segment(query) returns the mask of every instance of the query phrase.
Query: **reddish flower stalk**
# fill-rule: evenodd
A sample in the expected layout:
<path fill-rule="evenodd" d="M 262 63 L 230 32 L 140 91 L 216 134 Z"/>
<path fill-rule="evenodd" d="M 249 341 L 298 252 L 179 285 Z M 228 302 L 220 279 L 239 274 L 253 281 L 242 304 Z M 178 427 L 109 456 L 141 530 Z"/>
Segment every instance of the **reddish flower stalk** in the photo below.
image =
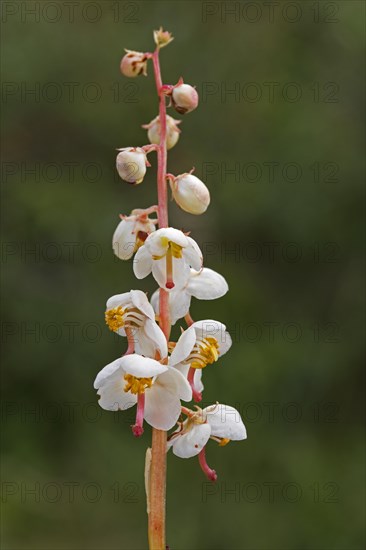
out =
<path fill-rule="evenodd" d="M 152 435 L 151 464 L 149 478 L 149 500 L 148 533 L 150 550 L 165 550 L 166 546 L 165 537 L 166 503 L 166 448 L 167 432 L 153 428 Z M 159 61 L 159 46 L 153 54 L 153 62 L 156 85 L 159 98 L 160 136 L 160 142 L 157 153 L 158 163 L 157 183 L 158 201 L 158 218 L 159 228 L 168 227 L 168 209 L 167 204 L 168 200 L 166 176 L 167 164 L 166 129 L 166 106 Z M 164 289 L 160 289 L 160 325 L 168 341 L 170 333 L 169 304 L 169 295 Z"/>

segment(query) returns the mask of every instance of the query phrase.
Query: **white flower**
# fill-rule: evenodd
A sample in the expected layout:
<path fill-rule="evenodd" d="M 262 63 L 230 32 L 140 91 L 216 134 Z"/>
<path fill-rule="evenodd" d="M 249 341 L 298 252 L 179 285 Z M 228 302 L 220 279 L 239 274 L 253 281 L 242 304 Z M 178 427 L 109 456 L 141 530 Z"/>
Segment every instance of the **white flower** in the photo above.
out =
<path fill-rule="evenodd" d="M 191 400 L 191 390 L 185 378 L 175 369 L 162 364 L 155 360 L 136 354 L 130 354 L 114 361 L 102 369 L 97 376 L 94 385 L 100 397 L 99 404 L 103 409 L 112 411 L 125 410 L 137 404 L 136 424 L 132 427 L 134 435 L 139 436 L 143 434 L 143 422 L 144 418 L 152 427 L 161 430 L 169 430 L 175 425 L 181 413 L 181 399 L 187 401 Z"/>
<path fill-rule="evenodd" d="M 228 351 L 232 344 L 231 338 L 224 324 L 214 320 L 203 320 L 194 323 L 187 329 L 183 332 L 175 346 L 170 357 L 170 364 L 182 368 L 204 369 L 208 364 L 212 364 Z"/>
<path fill-rule="evenodd" d="M 175 346 L 169 359 L 169 364 L 180 370 L 187 378 L 191 386 L 194 400 L 198 403 L 202 398 L 201 394 L 203 387 L 201 380 L 202 370 L 206 366 L 215 362 L 228 351 L 232 344 L 232 340 L 224 325 L 218 321 L 212 320 L 204 320 L 193 323 L 188 329 L 183 332 Z"/>
<path fill-rule="evenodd" d="M 139 209 L 134 209 L 129 216 L 121 216 L 122 220 L 118 225 L 114 233 L 112 240 L 112 246 L 115 254 L 119 259 L 128 260 L 144 242 L 149 234 L 155 231 L 155 224 L 158 220 L 151 220 L 148 216 L 149 209 L 145 210 Z"/>
<path fill-rule="evenodd" d="M 202 254 L 196 242 L 181 231 L 173 228 L 162 228 L 150 234 L 147 238 L 143 246 L 140 247 L 135 256 L 133 265 L 134 273 L 138 279 L 144 278 L 152 272 L 155 279 L 161 288 L 168 290 L 175 288 L 182 288 L 186 283 L 189 277 L 191 265 L 197 272 L 202 266 Z"/>
<path fill-rule="evenodd" d="M 110 329 L 122 336 L 126 336 L 132 339 L 135 352 L 155 358 L 157 352 L 164 359 L 167 355 L 167 342 L 164 334 L 155 321 L 155 313 L 145 294 L 139 290 L 132 290 L 129 292 L 113 296 L 108 300 L 106 305 L 105 320 Z"/>
<path fill-rule="evenodd" d="M 181 130 L 177 126 L 182 121 L 176 120 L 168 115 L 166 117 L 166 144 L 168 150 L 174 147 L 178 141 Z M 160 144 L 160 117 L 158 116 L 148 124 L 142 126 L 143 128 L 148 130 L 148 136 L 150 143 L 155 144 Z"/>
<path fill-rule="evenodd" d="M 182 288 L 177 290 L 174 288 L 169 294 L 169 303 L 171 324 L 173 325 L 180 319 L 186 316 L 189 312 L 191 300 L 192 296 L 201 300 L 211 300 L 219 298 L 226 294 L 228 287 L 227 283 L 223 276 L 213 270 L 207 268 L 203 268 L 199 271 L 191 269 L 187 284 Z M 151 296 L 151 303 L 156 313 L 159 314 L 159 289 Z"/>
<path fill-rule="evenodd" d="M 169 182 L 174 199 L 180 208 L 185 211 L 192 214 L 197 215 L 204 213 L 207 209 L 210 203 L 210 194 L 205 184 L 198 178 L 191 173 L 185 173 L 175 177 L 169 177 Z"/>
<path fill-rule="evenodd" d="M 173 453 L 180 458 L 189 458 L 198 455 L 206 445 L 210 438 L 217 441 L 221 447 L 233 440 L 244 440 L 247 436 L 246 430 L 239 413 L 235 408 L 221 404 L 217 404 L 204 408 L 203 410 L 197 407 L 197 412 L 190 411 L 188 417 L 181 425 L 179 430 L 171 435 L 169 439 L 168 446 L 173 448 Z"/>
<path fill-rule="evenodd" d="M 138 184 L 142 182 L 146 172 L 146 166 L 150 166 L 149 165 L 145 151 L 141 148 L 137 147 L 130 147 L 126 148 L 120 149 L 116 159 L 116 167 L 120 177 L 125 181 L 132 184 Z"/>

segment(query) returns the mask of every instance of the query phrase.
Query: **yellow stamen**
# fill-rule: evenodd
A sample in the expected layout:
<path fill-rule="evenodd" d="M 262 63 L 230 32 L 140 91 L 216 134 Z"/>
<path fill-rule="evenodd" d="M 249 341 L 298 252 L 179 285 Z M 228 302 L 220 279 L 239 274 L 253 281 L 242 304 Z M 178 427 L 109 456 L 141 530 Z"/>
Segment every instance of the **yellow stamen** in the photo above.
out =
<path fill-rule="evenodd" d="M 213 337 L 207 337 L 201 341 L 196 344 L 191 353 L 190 356 L 194 360 L 191 362 L 188 357 L 187 363 L 189 360 L 191 368 L 196 368 L 201 369 L 217 361 L 219 356 L 219 351 L 218 353 L 219 345 L 217 339 Z"/>
<path fill-rule="evenodd" d="M 182 258 L 182 247 L 179 245 L 173 242 L 168 240 L 166 237 L 162 237 L 161 240 L 162 246 L 167 249 L 165 253 L 161 255 L 154 255 L 152 256 L 153 260 L 159 260 L 170 254 L 175 258 L 179 259 Z"/>
<path fill-rule="evenodd" d="M 227 438 L 221 438 L 221 441 L 219 442 L 219 446 L 224 446 L 228 444 L 231 440 Z"/>
<path fill-rule="evenodd" d="M 182 247 L 179 245 L 173 242 L 170 242 L 169 245 L 170 251 L 171 249 L 172 256 L 178 259 L 182 258 Z"/>
<path fill-rule="evenodd" d="M 153 382 L 153 378 L 138 378 L 132 375 L 126 374 L 123 378 L 127 381 L 123 391 L 127 392 L 129 391 L 133 394 L 143 394 L 147 388 L 150 388 Z"/>
<path fill-rule="evenodd" d="M 106 323 L 111 331 L 116 331 L 120 328 L 124 326 L 124 321 L 123 319 L 124 311 L 121 306 L 117 306 L 119 307 L 111 309 L 105 312 L 105 319 Z"/>

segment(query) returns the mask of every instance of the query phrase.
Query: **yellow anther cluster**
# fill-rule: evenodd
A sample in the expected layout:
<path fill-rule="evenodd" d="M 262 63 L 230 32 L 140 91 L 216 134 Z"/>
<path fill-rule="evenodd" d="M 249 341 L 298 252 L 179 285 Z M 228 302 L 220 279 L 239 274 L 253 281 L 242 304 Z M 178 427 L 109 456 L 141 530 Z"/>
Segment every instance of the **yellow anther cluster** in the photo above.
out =
<path fill-rule="evenodd" d="M 191 367 L 201 369 L 205 367 L 209 364 L 211 364 L 218 360 L 219 354 L 218 350 L 219 346 L 217 339 L 213 337 L 208 337 L 201 341 L 198 346 L 194 348 L 194 359 L 191 363 Z"/>
<path fill-rule="evenodd" d="M 231 440 L 227 438 L 221 438 L 221 441 L 219 442 L 219 446 L 224 446 L 228 444 Z"/>
<path fill-rule="evenodd" d="M 169 247 L 169 248 L 172 254 L 172 256 L 178 259 L 182 258 L 182 247 L 175 243 L 171 241 L 170 240 Z"/>
<path fill-rule="evenodd" d="M 124 377 L 126 384 L 124 388 L 125 393 L 130 391 L 133 394 L 140 394 L 144 393 L 146 389 L 151 387 L 153 380 L 152 378 L 138 378 L 132 375 L 126 374 Z"/>
<path fill-rule="evenodd" d="M 120 305 L 119 307 L 107 310 L 105 314 L 105 319 L 106 323 L 111 331 L 116 331 L 124 325 L 123 314 L 124 316 L 124 311 Z"/>
<path fill-rule="evenodd" d="M 178 259 L 182 258 L 182 247 L 179 245 L 173 242 L 168 240 L 165 236 L 161 238 L 162 245 L 164 248 L 167 247 L 167 250 L 165 254 L 161 255 L 154 255 L 152 256 L 153 260 L 159 260 L 163 258 L 168 254 Z"/>

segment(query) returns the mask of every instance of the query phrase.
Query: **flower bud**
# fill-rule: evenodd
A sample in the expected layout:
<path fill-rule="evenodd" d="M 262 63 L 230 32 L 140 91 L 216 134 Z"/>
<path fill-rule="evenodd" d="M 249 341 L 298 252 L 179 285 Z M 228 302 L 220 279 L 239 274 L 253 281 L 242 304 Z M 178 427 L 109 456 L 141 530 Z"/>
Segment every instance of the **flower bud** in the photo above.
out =
<path fill-rule="evenodd" d="M 148 164 L 146 154 L 142 148 L 137 147 L 137 148 L 130 147 L 128 148 L 121 149 L 117 156 L 116 163 L 116 167 L 120 177 L 125 181 L 131 184 L 138 184 L 142 182 L 146 172 L 146 167 Z"/>
<path fill-rule="evenodd" d="M 174 178 L 170 177 L 169 181 L 173 196 L 177 204 L 185 211 L 192 214 L 198 215 L 205 212 L 210 202 L 210 194 L 205 184 L 197 177 L 190 173 L 185 173 Z"/>
<path fill-rule="evenodd" d="M 120 69 L 123 75 L 127 77 L 135 77 L 141 74 L 147 75 L 147 57 L 145 53 L 128 50 L 126 49 L 126 53 L 122 59 L 120 65 Z"/>
<path fill-rule="evenodd" d="M 197 108 L 199 99 L 198 94 L 194 87 L 184 83 L 182 79 L 180 79 L 177 85 L 173 87 L 171 95 L 173 105 L 177 112 L 181 114 L 185 114 L 192 111 Z"/>
<path fill-rule="evenodd" d="M 166 140 L 167 150 L 171 149 L 177 142 L 179 138 L 180 130 L 177 126 L 181 121 L 175 119 L 167 115 L 166 120 Z M 150 143 L 155 144 L 160 144 L 160 120 L 159 115 L 148 124 L 142 127 L 148 130 L 148 136 Z"/>

